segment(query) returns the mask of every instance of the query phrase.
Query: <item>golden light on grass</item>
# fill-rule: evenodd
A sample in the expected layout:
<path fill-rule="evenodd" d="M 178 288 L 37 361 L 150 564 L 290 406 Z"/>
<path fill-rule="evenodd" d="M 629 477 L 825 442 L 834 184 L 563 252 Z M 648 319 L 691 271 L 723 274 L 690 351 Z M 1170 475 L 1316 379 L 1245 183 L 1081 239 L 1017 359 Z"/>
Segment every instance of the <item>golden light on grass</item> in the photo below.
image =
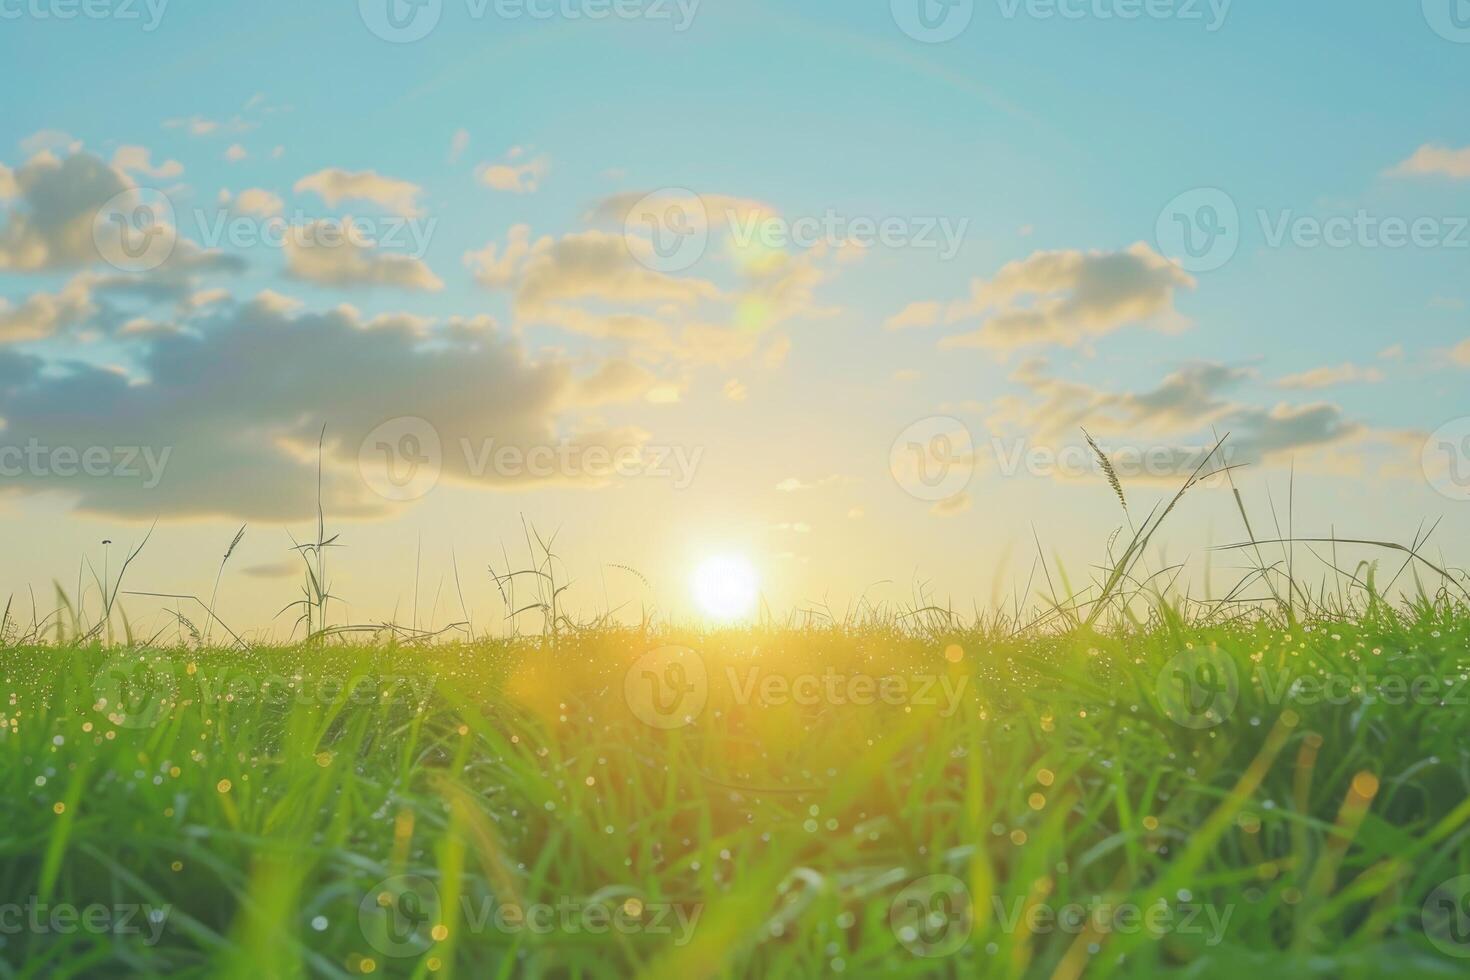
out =
<path fill-rule="evenodd" d="M 759 577 L 754 565 L 744 556 L 731 554 L 708 557 L 696 568 L 691 581 L 691 590 L 696 603 L 704 615 L 715 621 L 732 621 L 746 616 L 754 611 L 758 593 Z"/>

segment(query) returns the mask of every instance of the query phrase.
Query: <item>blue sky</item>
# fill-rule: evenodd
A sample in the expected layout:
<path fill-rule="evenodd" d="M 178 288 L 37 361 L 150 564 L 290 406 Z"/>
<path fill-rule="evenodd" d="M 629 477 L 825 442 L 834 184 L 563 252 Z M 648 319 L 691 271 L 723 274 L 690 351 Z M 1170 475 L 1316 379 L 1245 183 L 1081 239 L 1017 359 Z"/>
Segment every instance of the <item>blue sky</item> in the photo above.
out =
<path fill-rule="evenodd" d="M 436 582 L 454 557 L 476 569 L 483 617 L 497 615 L 481 569 L 526 519 L 562 532 L 590 608 L 604 603 L 602 562 L 634 564 L 654 583 L 611 582 L 607 596 L 682 610 L 689 567 L 709 553 L 748 554 L 775 608 L 853 597 L 883 578 L 888 598 L 908 599 L 917 580 L 964 607 L 1028 572 L 1032 524 L 1080 577 L 1123 517 L 1099 478 L 997 473 L 992 439 L 1076 448 L 1083 424 L 1107 447 L 1190 447 L 1235 425 L 1247 499 L 1281 498 L 1294 468 L 1299 522 L 1401 540 L 1439 516 L 1447 554 L 1470 527 L 1462 488 L 1421 464 L 1429 433 L 1469 413 L 1470 126 L 1464 113 L 1470 45 L 1436 30 L 1437 4 L 1156 4 L 1172 16 L 1119 19 L 1127 0 L 1021 4 L 978 2 L 957 38 L 924 44 L 903 32 L 904 3 L 628 2 L 647 17 L 586 20 L 587 0 L 556 0 L 549 17 L 503 17 L 445 0 L 425 38 L 396 44 L 373 34 L 374 3 L 166 4 L 137 18 L 57 18 L 65 0 L 0 4 L 0 45 L 13 96 L 0 123 L 0 161 L 15 187 L 1 206 L 0 292 L 14 316 L 0 353 L 33 358 L 0 404 L 9 442 L 172 445 L 168 471 L 150 491 L 29 471 L 10 479 L 0 516 L 32 557 L 6 563 L 0 589 L 69 580 L 102 538 L 133 541 L 156 515 L 162 543 L 138 560 L 139 588 L 205 582 L 235 527 L 251 523 L 232 600 L 242 621 L 261 625 L 290 595 L 284 527 L 301 533 L 302 432 L 326 424 L 343 481 L 332 498 L 353 548 L 339 565 L 357 614 L 386 617 L 405 600 L 416 563 Z M 450 465 L 426 496 L 388 503 L 350 483 L 369 428 L 429 411 L 443 438 L 622 438 L 702 450 L 696 477 L 676 489 L 666 478 L 483 480 Z M 27 185 L 76 155 L 171 204 L 179 238 L 213 256 L 170 277 L 167 300 L 138 299 L 170 269 L 132 271 L 134 292 L 95 279 L 108 268 L 53 241 L 40 260 L 17 244 L 46 200 Z M 210 241 L 200 221 L 303 222 L 350 217 L 382 235 L 415 220 L 426 248 L 389 270 L 380 248 L 307 268 L 274 247 Z M 288 324 L 362 348 L 316 365 L 360 372 L 302 396 L 312 377 L 244 379 L 216 421 L 160 420 L 164 405 L 206 406 L 189 378 L 226 376 L 255 336 L 279 338 L 288 361 L 301 338 Z M 912 238 L 931 221 L 965 229 L 954 256 L 914 243 L 854 250 L 845 240 L 758 254 L 731 248 L 724 213 L 784 227 L 805 216 L 899 221 Z M 614 209 L 667 188 L 691 189 L 710 218 L 711 244 L 691 269 L 647 268 Z M 965 487 L 940 502 L 918 498 L 889 464 L 895 436 L 933 416 L 958 419 L 980 448 Z M 1235 255 L 1217 269 L 1183 268 L 1155 232 L 1170 201 L 1205 187 L 1223 191 L 1239 214 Z M 1229 494 L 1205 490 L 1170 541 L 1177 557 L 1236 535 Z M 1269 240 L 1279 222 L 1300 230 L 1361 214 L 1344 248 Z M 1424 221 L 1429 247 L 1380 248 L 1382 223 Z M 492 286 L 474 276 L 521 234 L 530 251 Z M 64 381 L 77 362 L 128 380 L 117 389 Z M 78 312 L 38 322 L 38 297 L 73 297 Z M 619 314 L 658 322 L 637 336 L 607 332 Z M 493 392 L 527 391 L 507 421 Z M 250 401 L 251 390 L 300 408 L 295 416 Z M 1167 478 L 1134 485 L 1138 498 L 1162 494 Z M 553 301 L 532 303 L 530 280 L 545 284 Z M 481 317 L 472 339 L 453 325 Z"/>

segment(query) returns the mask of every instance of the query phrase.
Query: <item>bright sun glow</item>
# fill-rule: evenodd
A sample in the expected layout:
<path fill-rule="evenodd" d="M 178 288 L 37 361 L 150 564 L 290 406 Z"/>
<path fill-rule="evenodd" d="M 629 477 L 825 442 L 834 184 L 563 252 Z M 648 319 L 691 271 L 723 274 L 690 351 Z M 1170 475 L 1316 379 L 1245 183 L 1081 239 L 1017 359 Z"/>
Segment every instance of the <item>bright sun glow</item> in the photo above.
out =
<path fill-rule="evenodd" d="M 699 607 L 710 618 L 720 620 L 732 620 L 748 614 L 754 610 L 758 589 L 758 576 L 754 566 L 746 557 L 735 555 L 721 555 L 707 558 L 695 570 L 692 581 L 692 593 Z"/>

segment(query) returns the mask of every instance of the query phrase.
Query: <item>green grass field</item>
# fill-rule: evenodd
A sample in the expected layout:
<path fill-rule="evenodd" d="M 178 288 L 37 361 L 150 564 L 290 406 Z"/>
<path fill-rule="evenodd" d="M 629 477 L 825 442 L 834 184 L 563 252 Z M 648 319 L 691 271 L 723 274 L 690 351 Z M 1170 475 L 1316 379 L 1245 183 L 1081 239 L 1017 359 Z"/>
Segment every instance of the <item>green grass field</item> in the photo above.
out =
<path fill-rule="evenodd" d="M 1347 618 L 1281 623 L 1259 615 L 1190 626 L 1165 604 L 1131 628 L 1039 630 L 862 627 L 689 633 L 598 630 L 503 642 L 196 650 L 65 644 L 10 646 L 0 652 L 0 769 L 7 818 L 0 830 L 0 959 L 6 975 L 577 977 L 866 976 L 1463 976 L 1470 962 L 1470 614 L 1444 599 L 1395 610 L 1374 601 Z"/>

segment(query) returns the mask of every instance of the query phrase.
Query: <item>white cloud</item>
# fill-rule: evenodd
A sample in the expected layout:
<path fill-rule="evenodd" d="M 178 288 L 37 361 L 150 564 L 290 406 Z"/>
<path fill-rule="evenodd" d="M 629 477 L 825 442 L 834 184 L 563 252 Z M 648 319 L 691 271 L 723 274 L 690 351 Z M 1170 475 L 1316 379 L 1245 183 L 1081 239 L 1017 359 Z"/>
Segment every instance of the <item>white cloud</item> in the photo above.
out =
<path fill-rule="evenodd" d="M 1177 288 L 1194 288 L 1195 280 L 1182 269 L 1141 242 L 1120 251 L 1039 251 L 1025 259 L 1006 264 L 989 282 L 974 282 L 970 300 L 950 304 L 945 319 L 950 322 L 979 317 L 983 324 L 973 332 L 944 337 L 939 344 L 943 348 L 975 347 L 1010 348 L 1034 344 L 1077 345 L 1137 323 L 1172 333 L 1189 325 L 1174 309 L 1173 300 Z"/>
<path fill-rule="evenodd" d="M 1456 179 L 1470 179 L 1470 147 L 1455 149 L 1440 145 L 1426 144 L 1421 146 L 1407 159 L 1387 171 L 1390 176 L 1410 177 L 1425 176 L 1441 176 Z"/>
<path fill-rule="evenodd" d="M 518 224 L 510 227 L 505 247 L 491 241 L 482 250 L 466 252 L 463 258 L 464 263 L 471 271 L 476 282 L 489 288 L 506 288 L 514 284 L 520 273 L 520 269 L 531 250 L 529 225 Z M 549 237 L 541 240 L 550 243 Z"/>
<path fill-rule="evenodd" d="M 90 294 L 90 280 L 84 274 L 76 276 L 56 294 L 34 293 L 18 306 L 0 298 L 0 344 L 43 339 L 83 320 L 95 311 Z"/>
<path fill-rule="evenodd" d="M 934 503 L 930 509 L 931 514 L 943 517 L 952 516 L 963 513 L 971 509 L 973 501 L 969 491 L 962 491 L 951 496 Z"/>
<path fill-rule="evenodd" d="M 917 301 L 909 304 L 897 314 L 890 317 L 884 322 L 884 328 L 891 330 L 930 327 L 940 323 L 943 315 L 943 305 L 937 301 Z"/>
<path fill-rule="evenodd" d="M 727 289 L 698 274 L 662 272 L 653 241 L 635 229 L 626 229 L 621 221 L 631 206 L 646 195 L 620 194 L 600 201 L 585 216 L 591 221 L 611 223 L 616 229 L 591 228 L 557 237 L 533 237 L 528 226 L 514 225 L 505 241 L 463 254 L 463 260 L 481 286 L 511 291 L 518 325 L 546 324 L 585 336 L 629 342 L 642 359 L 657 362 L 671 359 L 696 364 L 728 364 L 759 355 L 770 368 L 781 365 L 790 349 L 789 338 L 772 330 L 798 317 L 832 317 L 838 309 L 818 303 L 816 293 L 851 250 L 820 246 L 793 253 L 773 250 L 756 262 L 733 252 L 715 250 L 717 258 L 734 261 L 734 285 Z M 730 206 L 755 206 L 741 199 L 711 195 L 702 200 Z"/>
<path fill-rule="evenodd" d="M 456 130 L 451 138 L 450 149 L 448 159 L 451 164 L 457 163 L 460 158 L 468 147 L 470 142 L 470 134 L 468 130 L 462 127 Z"/>
<path fill-rule="evenodd" d="M 500 161 L 481 164 L 476 171 L 478 177 L 483 184 L 496 190 L 514 193 L 529 193 L 537 190 L 549 167 L 549 160 L 543 155 L 530 156 L 528 148 L 517 146 L 511 148 Z"/>
<path fill-rule="evenodd" d="M 193 116 L 186 118 L 173 118 L 165 120 L 163 124 L 164 128 L 173 129 L 186 129 L 192 136 L 204 136 L 212 134 L 221 128 L 222 123 L 199 116 Z"/>
<path fill-rule="evenodd" d="M 338 518 L 376 516 L 395 506 L 376 495 L 358 465 L 366 435 L 388 419 L 409 416 L 426 420 L 441 440 L 442 481 L 476 487 L 509 489 L 553 483 L 594 487 L 610 477 L 606 473 L 510 471 L 478 466 L 462 447 L 559 445 L 642 446 L 648 434 L 630 428 L 581 431 L 562 424 L 560 416 L 582 405 L 586 392 L 564 360 L 533 360 L 513 338 L 467 322 L 434 330 L 431 341 L 402 316 L 366 322 L 348 309 L 296 317 L 266 303 L 247 303 L 223 317 L 214 312 L 177 324 L 145 323 L 125 341 L 134 366 L 127 374 L 75 360 L 60 365 L 0 347 L 0 446 L 109 447 L 145 447 L 154 461 L 165 460 L 156 485 L 148 485 L 144 456 L 137 457 L 138 477 L 33 474 L 8 483 L 14 493 L 59 493 L 85 511 L 139 519 L 220 516 L 249 520 L 300 520 L 316 513 L 317 437 L 325 423 L 323 490 L 327 513 Z"/>
<path fill-rule="evenodd" d="M 520 269 L 516 300 L 518 308 L 534 311 L 554 302 L 578 299 L 590 299 L 613 303 L 654 304 L 667 302 L 686 306 L 702 300 L 719 298 L 720 292 L 712 283 L 698 278 L 667 275 L 649 268 L 638 261 L 626 236 L 593 230 L 568 234 L 556 240 L 544 236 L 522 254 L 526 257 Z"/>
<path fill-rule="evenodd" d="M 1334 366 L 1323 366 L 1283 377 L 1275 381 L 1278 387 L 1289 389 L 1316 389 L 1351 383 L 1378 383 L 1384 379 L 1383 371 L 1373 368 L 1366 368 L 1350 363 Z"/>
<path fill-rule="evenodd" d="M 170 159 L 156 166 L 152 163 L 150 151 L 146 147 L 131 145 L 122 145 L 115 152 L 111 164 L 114 169 L 126 173 L 141 173 L 150 177 L 165 179 L 175 178 L 183 174 L 185 168 L 176 160 Z"/>
<path fill-rule="evenodd" d="M 812 481 L 805 481 L 797 477 L 785 478 L 776 484 L 775 489 L 780 492 L 795 492 L 815 489 L 827 486 L 837 485 L 852 482 L 839 474 L 830 474 Z"/>
<path fill-rule="evenodd" d="M 1000 410 L 987 422 L 993 431 L 1014 430 L 1056 449 L 1070 439 L 1080 441 L 1080 429 L 1085 426 L 1109 447 L 1109 440 L 1139 450 L 1169 455 L 1179 466 L 1160 468 L 1159 472 L 1130 474 L 1135 478 L 1171 481 L 1186 476 L 1219 434 L 1227 434 L 1230 463 L 1253 463 L 1339 443 L 1362 434 L 1363 426 L 1346 418 L 1339 405 L 1321 402 L 1297 406 L 1280 403 L 1268 409 L 1231 400 L 1225 393 L 1254 375 L 1247 369 L 1209 362 L 1190 363 L 1168 375 L 1156 386 L 1141 392 L 1114 392 L 1050 376 L 1045 361 L 1033 358 L 1021 364 L 1011 378 L 1041 397 L 1033 402 L 1006 396 L 996 400 Z M 1192 435 L 1197 439 L 1192 446 L 1183 442 Z"/>
<path fill-rule="evenodd" d="M 16 172 L 12 181 L 19 193 L 11 196 L 20 205 L 7 210 L 5 224 L 0 229 L 0 269 L 38 271 L 96 264 L 100 259 L 93 236 L 93 225 L 98 210 L 113 197 L 133 187 L 131 179 L 92 154 L 80 153 L 61 159 L 44 152 L 32 158 Z"/>
<path fill-rule="evenodd" d="M 418 217 L 421 213 L 416 199 L 423 192 L 421 187 L 411 182 L 381 175 L 373 171 L 352 172 L 339 168 L 328 168 L 301 178 L 293 187 L 297 193 L 313 192 L 318 195 L 332 208 L 345 201 L 365 201 L 376 204 L 391 212 L 407 217 Z"/>
<path fill-rule="evenodd" d="M 276 194 L 260 188 L 248 188 L 241 191 L 235 199 L 234 208 L 238 213 L 266 217 L 270 217 L 281 214 L 284 206 L 283 200 Z"/>
<path fill-rule="evenodd" d="M 351 218 L 342 221 L 326 220 L 311 223 L 284 237 L 287 274 L 293 278 L 325 285 L 342 286 L 382 286 L 431 291 L 442 290 L 444 283 L 421 259 L 413 256 L 381 251 Z"/>
<path fill-rule="evenodd" d="M 75 154 L 81 150 L 83 143 L 64 131 L 47 129 L 39 131 L 21 140 L 20 145 L 23 152 L 29 156 L 51 153 Z"/>
<path fill-rule="evenodd" d="M 614 359 L 603 363 L 595 373 L 577 382 L 577 399 L 581 404 L 593 406 L 614 402 L 627 402 L 643 396 L 654 387 L 656 380 L 651 372 L 625 359 Z"/>

